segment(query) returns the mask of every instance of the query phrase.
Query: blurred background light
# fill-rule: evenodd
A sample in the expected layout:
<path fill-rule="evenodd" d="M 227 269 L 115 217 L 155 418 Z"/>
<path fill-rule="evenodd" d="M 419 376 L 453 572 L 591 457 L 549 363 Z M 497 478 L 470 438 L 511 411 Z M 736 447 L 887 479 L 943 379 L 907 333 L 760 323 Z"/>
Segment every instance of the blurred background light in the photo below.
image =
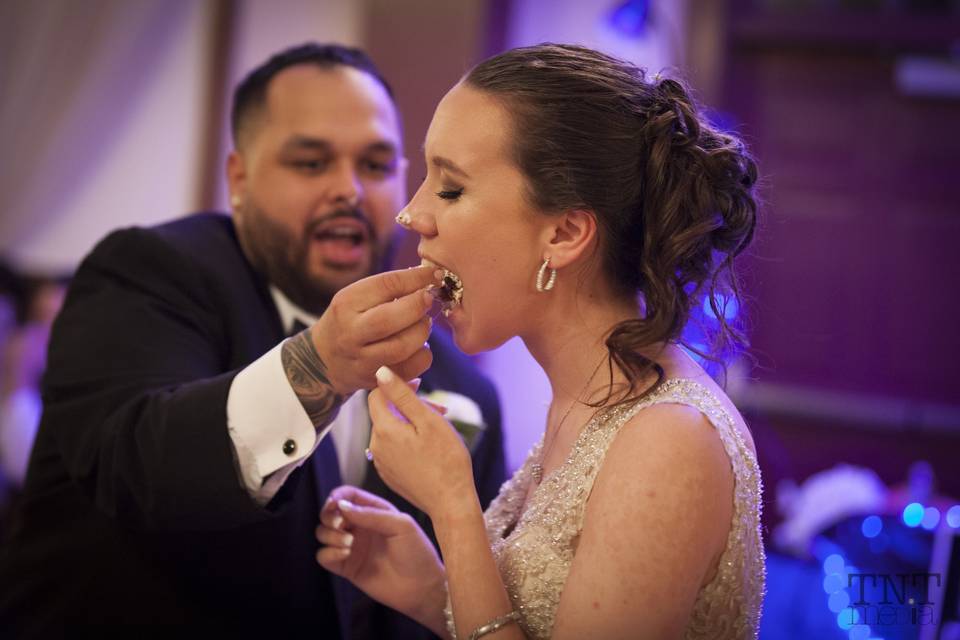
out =
<path fill-rule="evenodd" d="M 831 595 L 843 589 L 845 585 L 844 577 L 837 573 L 830 573 L 823 579 L 823 588 L 826 593 Z"/>
<path fill-rule="evenodd" d="M 639 38 L 644 36 L 647 30 L 650 5 L 649 0 L 628 0 L 621 3 L 612 10 L 609 16 L 609 23 L 613 30 L 621 35 L 626 37 Z"/>
<path fill-rule="evenodd" d="M 960 505 L 953 505 L 947 512 L 946 517 L 946 521 L 949 526 L 953 528 L 960 528 Z"/>
<path fill-rule="evenodd" d="M 850 605 L 850 597 L 848 592 L 844 589 L 840 589 L 830 595 L 828 601 L 828 608 L 835 613 L 840 613 Z"/>
<path fill-rule="evenodd" d="M 726 296 L 716 296 L 717 307 L 722 311 L 725 320 L 729 321 L 733 319 L 737 316 L 739 309 L 738 305 L 735 299 L 724 297 Z M 717 316 L 711 304 L 711 296 L 705 296 L 703 304 L 703 310 L 705 315 L 716 320 Z"/>
<path fill-rule="evenodd" d="M 939 510 L 934 507 L 928 507 L 924 510 L 920 525 L 927 530 L 934 530 L 939 523 L 941 515 Z"/>
<path fill-rule="evenodd" d="M 863 535 L 868 538 L 875 538 L 882 530 L 882 521 L 879 516 L 871 515 L 864 519 L 861 528 Z"/>
<path fill-rule="evenodd" d="M 917 527 L 921 522 L 924 516 L 924 510 L 923 505 L 915 502 L 909 504 L 904 508 L 902 516 L 903 522 L 910 527 Z"/>
<path fill-rule="evenodd" d="M 824 560 L 823 564 L 824 574 L 839 574 L 843 572 L 845 564 L 845 561 L 842 555 L 834 553 L 830 555 Z"/>

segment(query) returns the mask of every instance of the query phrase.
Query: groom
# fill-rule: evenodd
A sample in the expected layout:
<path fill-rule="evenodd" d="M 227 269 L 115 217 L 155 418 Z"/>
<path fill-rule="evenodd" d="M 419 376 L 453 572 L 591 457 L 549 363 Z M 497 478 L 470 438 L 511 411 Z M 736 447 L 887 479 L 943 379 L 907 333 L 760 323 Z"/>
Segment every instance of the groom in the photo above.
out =
<path fill-rule="evenodd" d="M 332 487 L 345 482 L 361 485 L 413 511 L 386 487 L 363 457 L 369 428 L 363 389 L 374 385 L 374 370 L 388 363 L 410 378 L 423 374 L 421 390 L 442 389 L 474 397 L 486 426 L 472 453 L 479 495 L 486 504 L 505 476 L 499 410 L 494 390 L 438 330 L 430 333 L 429 302 L 420 291 L 436 277 L 428 267 L 379 275 L 390 259 L 395 214 L 405 201 L 405 172 L 399 119 L 390 89 L 363 51 L 311 44 L 283 51 L 247 76 L 233 96 L 234 144 L 227 168 L 233 218 L 208 212 L 154 227 L 120 230 L 100 242 L 79 268 L 53 332 L 44 391 L 44 411 L 12 537 L 0 553 L 0 629 L 18 638 L 59 636 L 79 626 L 107 632 L 149 625 L 191 634 L 242 637 L 297 631 L 315 638 L 414 638 L 426 633 L 409 620 L 373 604 L 350 585 L 322 570 L 315 560 L 318 513 Z"/>

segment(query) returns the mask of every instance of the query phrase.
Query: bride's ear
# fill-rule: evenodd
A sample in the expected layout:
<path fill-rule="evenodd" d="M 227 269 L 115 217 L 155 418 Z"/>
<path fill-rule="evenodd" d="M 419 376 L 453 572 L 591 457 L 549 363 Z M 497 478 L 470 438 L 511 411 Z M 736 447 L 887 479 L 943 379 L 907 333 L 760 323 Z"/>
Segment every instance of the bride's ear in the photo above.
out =
<path fill-rule="evenodd" d="M 595 215 L 592 211 L 581 209 L 576 209 L 557 216 L 552 216 L 545 232 L 547 239 L 544 250 L 544 257 L 550 256 L 550 268 L 562 268 L 575 262 L 592 250 L 597 240 L 598 229 Z"/>

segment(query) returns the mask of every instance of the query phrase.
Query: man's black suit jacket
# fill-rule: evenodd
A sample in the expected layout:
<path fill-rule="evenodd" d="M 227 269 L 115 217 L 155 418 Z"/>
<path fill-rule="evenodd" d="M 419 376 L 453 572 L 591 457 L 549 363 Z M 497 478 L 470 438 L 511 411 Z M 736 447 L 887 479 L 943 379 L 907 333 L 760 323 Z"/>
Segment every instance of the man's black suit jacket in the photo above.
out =
<path fill-rule="evenodd" d="M 107 236 L 81 264 L 53 330 L 43 391 L 44 411 L 12 535 L 0 554 L 0 635 L 47 637 L 60 628 L 79 626 L 167 625 L 244 636 L 272 629 L 300 629 L 311 638 L 416 637 L 424 631 L 396 613 L 374 605 L 348 583 L 325 572 L 315 561 L 317 514 L 327 494 L 340 479 L 335 460 L 316 454 L 294 473 L 267 508 L 257 507 L 239 481 L 226 424 L 226 399 L 234 374 L 282 340 L 283 330 L 267 286 L 241 253 L 231 219 L 220 214 L 199 214 L 153 228 L 124 229 Z M 505 475 L 499 407 L 494 389 L 452 345 L 448 337 L 436 331 L 430 340 L 435 362 L 423 379 L 422 389 L 442 388 L 474 397 L 488 426 L 474 454 L 474 472 L 483 505 L 495 495 Z M 413 509 L 387 489 L 370 466 L 367 485 L 406 509 Z"/>

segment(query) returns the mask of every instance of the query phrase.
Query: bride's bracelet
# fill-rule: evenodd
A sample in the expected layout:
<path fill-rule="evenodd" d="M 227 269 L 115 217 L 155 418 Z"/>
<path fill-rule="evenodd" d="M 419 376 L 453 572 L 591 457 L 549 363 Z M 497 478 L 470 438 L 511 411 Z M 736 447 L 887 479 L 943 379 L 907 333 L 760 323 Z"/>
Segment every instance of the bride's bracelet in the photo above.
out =
<path fill-rule="evenodd" d="M 520 613 L 515 610 L 496 618 L 475 629 L 470 635 L 468 640 L 477 640 L 483 636 L 487 635 L 494 632 L 511 623 L 517 622 L 520 617 Z"/>

